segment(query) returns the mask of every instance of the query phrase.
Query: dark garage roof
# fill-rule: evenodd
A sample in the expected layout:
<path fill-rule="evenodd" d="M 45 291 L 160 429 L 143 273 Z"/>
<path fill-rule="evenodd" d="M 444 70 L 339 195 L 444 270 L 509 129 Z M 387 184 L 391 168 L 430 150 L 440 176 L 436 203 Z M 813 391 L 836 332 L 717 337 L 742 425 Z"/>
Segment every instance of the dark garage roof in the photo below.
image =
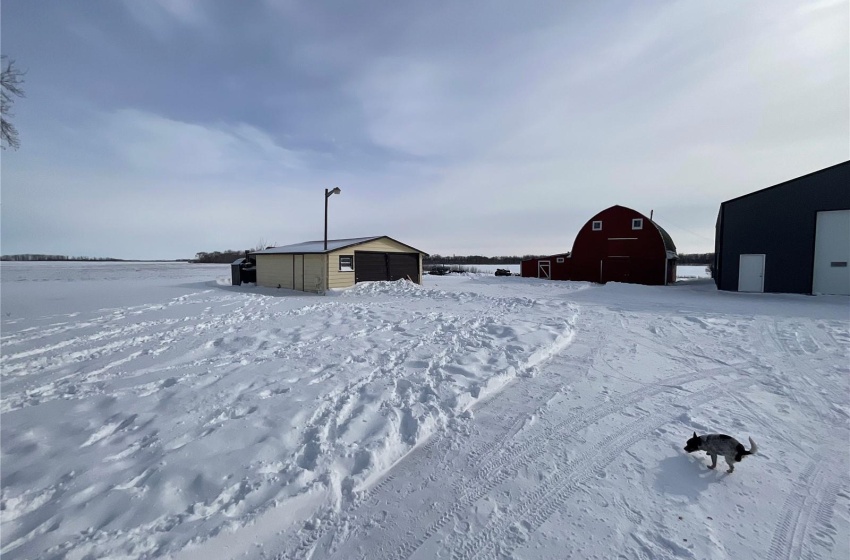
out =
<path fill-rule="evenodd" d="M 778 184 L 745 194 L 725 201 L 721 204 L 726 204 L 750 197 L 759 195 L 767 191 L 784 187 L 801 180 L 806 179 L 818 174 L 832 171 L 838 168 L 850 166 L 850 161 L 846 161 L 798 177 L 782 182 Z"/>
<path fill-rule="evenodd" d="M 322 254 L 353 246 L 360 245 L 372 241 L 385 238 L 410 248 L 412 251 L 421 253 L 427 256 L 427 253 L 421 251 L 387 236 L 373 236 L 367 237 L 327 240 L 327 250 L 324 249 L 324 240 L 302 242 L 302 243 L 270 248 L 264 250 L 252 252 L 251 255 L 296 254 Z"/>

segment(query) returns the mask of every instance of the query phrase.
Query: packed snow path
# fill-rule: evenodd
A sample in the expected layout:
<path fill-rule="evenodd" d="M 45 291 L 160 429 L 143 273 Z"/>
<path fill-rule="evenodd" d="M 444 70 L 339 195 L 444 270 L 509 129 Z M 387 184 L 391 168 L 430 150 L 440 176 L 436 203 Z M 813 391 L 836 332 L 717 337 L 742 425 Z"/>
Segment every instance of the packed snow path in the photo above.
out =
<path fill-rule="evenodd" d="M 209 282 L 211 270 L 226 274 L 226 267 L 104 267 L 77 265 L 81 268 L 3 268 L 2 399 L 2 553 L 5 558 L 83 557 L 270 558 L 602 558 L 847 558 L 850 365 L 847 299 L 718 293 L 705 281 L 664 288 L 616 285 L 601 286 L 486 276 L 427 278 L 424 288 L 406 283 L 370 284 L 324 297 Z M 681 448 L 691 432 L 726 432 L 744 441 L 752 435 L 761 449 L 727 476 L 724 463 L 710 472 L 703 454 L 686 455 Z"/>

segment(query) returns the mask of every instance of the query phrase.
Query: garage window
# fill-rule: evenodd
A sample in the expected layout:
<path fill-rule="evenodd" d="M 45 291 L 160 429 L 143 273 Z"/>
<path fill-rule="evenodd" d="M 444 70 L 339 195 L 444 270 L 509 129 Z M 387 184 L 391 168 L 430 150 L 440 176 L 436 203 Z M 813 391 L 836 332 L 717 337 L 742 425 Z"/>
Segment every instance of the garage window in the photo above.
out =
<path fill-rule="evenodd" d="M 353 256 L 349 255 L 339 255 L 339 271 L 354 271 L 353 264 Z"/>
<path fill-rule="evenodd" d="M 601 231 L 602 229 L 602 221 L 593 221 L 592 224 L 592 230 L 595 231 Z"/>
<path fill-rule="evenodd" d="M 635 218 L 637 219 L 632 219 L 632 229 L 635 230 L 641 230 L 643 227 L 643 219 L 641 218 Z"/>

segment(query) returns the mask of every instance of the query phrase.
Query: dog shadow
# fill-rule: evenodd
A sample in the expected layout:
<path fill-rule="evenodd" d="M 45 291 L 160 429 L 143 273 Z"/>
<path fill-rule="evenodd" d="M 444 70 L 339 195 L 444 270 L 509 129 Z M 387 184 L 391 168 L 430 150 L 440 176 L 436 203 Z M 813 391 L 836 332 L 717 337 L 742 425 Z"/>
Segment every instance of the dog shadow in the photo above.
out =
<path fill-rule="evenodd" d="M 714 470 L 708 469 L 708 464 L 696 457 L 677 455 L 666 458 L 660 462 L 655 481 L 655 487 L 658 492 L 673 496 L 684 497 L 692 501 L 697 501 L 702 493 L 712 484 L 720 482 L 728 475 L 721 464 Z"/>

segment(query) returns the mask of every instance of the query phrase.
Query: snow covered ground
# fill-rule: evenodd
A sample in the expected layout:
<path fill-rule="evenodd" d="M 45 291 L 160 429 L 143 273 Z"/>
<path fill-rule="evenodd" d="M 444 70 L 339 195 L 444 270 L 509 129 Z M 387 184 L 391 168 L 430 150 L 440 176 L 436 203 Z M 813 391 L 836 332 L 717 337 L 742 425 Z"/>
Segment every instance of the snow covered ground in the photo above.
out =
<path fill-rule="evenodd" d="M 688 280 L 695 279 L 710 278 L 710 273 L 706 265 L 678 265 L 676 268 L 677 280 Z"/>
<path fill-rule="evenodd" d="M 666 287 L 589 284 L 479 275 L 426 276 L 423 287 L 404 282 L 365 284 L 324 296 L 250 286 L 230 287 L 228 265 L 110 263 L 2 263 L 2 348 L 0 552 L 4 558 L 368 558 L 769 558 L 848 558 L 850 526 L 850 301 L 846 298 L 716 292 L 710 280 L 698 279 Z M 759 443 L 759 453 L 741 462 L 733 474 L 707 470 L 707 457 L 681 449 L 691 433 L 723 432 Z"/>

